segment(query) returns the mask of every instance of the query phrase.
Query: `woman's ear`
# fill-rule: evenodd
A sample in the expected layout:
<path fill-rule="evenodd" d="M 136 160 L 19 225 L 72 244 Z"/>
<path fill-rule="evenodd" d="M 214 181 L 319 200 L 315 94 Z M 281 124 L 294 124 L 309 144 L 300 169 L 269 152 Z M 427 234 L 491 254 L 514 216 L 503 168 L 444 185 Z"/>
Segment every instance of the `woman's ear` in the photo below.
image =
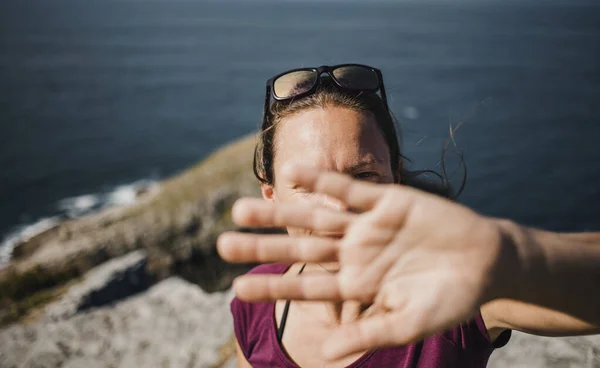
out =
<path fill-rule="evenodd" d="M 264 199 L 268 201 L 273 201 L 276 197 L 273 185 L 265 184 L 266 183 L 261 183 L 261 192 Z"/>

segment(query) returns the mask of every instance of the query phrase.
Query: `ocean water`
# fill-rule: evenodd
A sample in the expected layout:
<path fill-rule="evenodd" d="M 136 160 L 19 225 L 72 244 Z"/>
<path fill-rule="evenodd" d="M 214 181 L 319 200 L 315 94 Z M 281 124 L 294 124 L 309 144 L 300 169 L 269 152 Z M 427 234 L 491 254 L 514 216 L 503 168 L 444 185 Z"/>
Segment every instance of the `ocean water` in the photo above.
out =
<path fill-rule="evenodd" d="M 370 64 L 383 70 L 391 107 L 402 123 L 404 152 L 417 168 L 437 168 L 449 127 L 466 120 L 454 137 L 467 162 L 468 182 L 460 201 L 486 214 L 511 218 L 528 225 L 563 231 L 600 229 L 600 1 L 481 0 L 319 1 L 85 0 L 6 0 L 0 3 L 0 236 L 14 239 L 33 229 L 28 225 L 50 226 L 57 216 L 77 216 L 116 202 L 110 199 L 134 190 L 138 182 L 151 183 L 185 169 L 226 142 L 255 130 L 260 122 L 265 79 L 293 67 L 354 62 Z"/>

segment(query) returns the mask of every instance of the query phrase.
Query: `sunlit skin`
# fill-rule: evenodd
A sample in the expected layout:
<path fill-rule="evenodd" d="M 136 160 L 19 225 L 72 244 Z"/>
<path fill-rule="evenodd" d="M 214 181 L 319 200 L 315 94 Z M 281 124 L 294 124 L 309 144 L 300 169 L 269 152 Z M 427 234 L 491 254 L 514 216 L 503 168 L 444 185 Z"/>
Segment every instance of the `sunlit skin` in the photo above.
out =
<path fill-rule="evenodd" d="M 600 274 L 600 233 L 561 234 L 524 227 L 511 221 L 483 216 L 457 203 L 401 185 L 375 185 L 397 182 L 398 176 L 392 173 L 386 145 L 371 116 L 346 109 L 330 107 L 303 111 L 283 121 L 278 132 L 275 153 L 275 187 L 263 186 L 265 200 L 241 198 L 232 209 L 233 220 L 241 226 L 265 227 L 286 226 L 292 236 L 225 233 L 218 240 L 219 254 L 226 260 L 237 262 L 309 262 L 304 276 L 296 276 L 300 263 L 295 264 L 286 275 L 245 275 L 236 280 L 234 287 L 238 298 L 248 301 L 277 300 L 276 317 L 280 321 L 284 298 L 293 300 L 283 340 L 283 347 L 300 366 L 337 367 L 347 365 L 369 349 L 409 344 L 462 323 L 480 311 L 492 342 L 504 329 L 517 330 L 545 336 L 563 336 L 600 333 L 600 295 L 597 291 Z M 249 366 L 240 352 L 240 366 Z"/>
<path fill-rule="evenodd" d="M 333 106 L 302 111 L 285 119 L 278 127 L 275 144 L 275 157 L 274 166 L 275 182 L 274 186 L 262 184 L 262 192 L 265 199 L 279 203 L 302 203 L 342 211 L 346 210 L 346 205 L 333 197 L 313 193 L 298 182 L 281 173 L 296 163 L 324 170 L 345 173 L 362 180 L 380 183 L 392 183 L 399 176 L 392 172 L 388 147 L 371 113 L 354 111 L 346 108 Z M 332 326 L 357 320 L 365 307 L 356 302 L 335 303 L 315 302 L 294 302 L 290 308 L 283 340 L 284 347 L 289 355 L 301 366 L 323 366 L 325 362 L 319 353 L 324 339 L 330 332 Z M 337 262 L 315 264 L 307 264 L 303 274 L 320 273 L 337 270 Z M 294 237 L 310 235 L 313 231 L 309 229 L 287 227 L 289 235 Z M 332 367 L 347 365 L 358 358 L 362 353 L 350 355 L 341 361 L 329 362 Z M 285 301 L 278 301 L 276 305 L 276 318 L 279 325 Z M 317 235 L 338 238 L 342 236 L 341 232 L 317 232 Z M 295 276 L 303 263 L 295 263 L 286 274 Z"/>
<path fill-rule="evenodd" d="M 274 186 L 262 184 L 263 198 L 281 203 L 303 202 L 327 207 L 338 210 L 345 210 L 345 205 L 335 198 L 312 193 L 287 176 L 278 175 L 295 164 L 299 164 L 324 170 L 345 173 L 356 178 L 381 183 L 393 183 L 395 176 L 391 171 L 390 156 L 387 145 L 371 113 L 367 112 L 358 112 L 342 107 L 327 107 L 302 111 L 284 120 L 278 127 L 274 148 L 275 156 L 274 165 L 275 182 Z M 288 228 L 288 234 L 293 235 L 307 234 L 307 230 Z"/>

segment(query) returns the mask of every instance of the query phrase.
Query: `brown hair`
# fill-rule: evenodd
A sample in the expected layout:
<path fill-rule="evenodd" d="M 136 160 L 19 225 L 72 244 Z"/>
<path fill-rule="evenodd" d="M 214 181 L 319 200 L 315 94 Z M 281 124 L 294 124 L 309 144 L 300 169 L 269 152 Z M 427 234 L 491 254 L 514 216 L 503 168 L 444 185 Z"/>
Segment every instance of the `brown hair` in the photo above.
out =
<path fill-rule="evenodd" d="M 396 120 L 391 112 L 387 110 L 379 95 L 373 92 L 354 92 L 340 89 L 329 80 L 324 78 L 315 92 L 308 96 L 293 101 L 273 101 L 265 114 L 259 138 L 255 150 L 253 167 L 255 176 L 261 183 L 273 185 L 275 180 L 273 165 L 275 157 L 275 138 L 278 125 L 286 118 L 300 111 L 317 107 L 324 108 L 330 106 L 345 107 L 359 112 L 367 111 L 372 113 L 382 134 L 386 141 L 390 154 L 391 169 L 399 183 L 420 189 L 449 198 L 456 198 L 464 186 L 464 180 L 457 195 L 452 195 L 450 186 L 445 174 L 444 161 L 444 154 L 442 154 L 442 175 L 430 170 L 409 171 L 402 162 L 410 160 L 403 156 L 400 149 L 401 135 L 396 126 Z M 426 173 L 435 175 L 439 180 L 434 182 L 419 176 Z"/>

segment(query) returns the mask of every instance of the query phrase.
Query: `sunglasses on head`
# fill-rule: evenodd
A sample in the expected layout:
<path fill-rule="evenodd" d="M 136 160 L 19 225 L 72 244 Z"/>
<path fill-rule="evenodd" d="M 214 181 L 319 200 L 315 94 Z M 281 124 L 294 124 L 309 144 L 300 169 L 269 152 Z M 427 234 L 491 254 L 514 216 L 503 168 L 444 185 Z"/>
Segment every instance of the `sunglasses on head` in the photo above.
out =
<path fill-rule="evenodd" d="M 317 68 L 302 68 L 290 70 L 270 78 L 267 82 L 264 110 L 264 117 L 269 110 L 270 103 L 272 98 L 277 101 L 286 101 L 306 96 L 315 92 L 322 78 L 322 74 L 326 74 L 333 82 L 340 89 L 358 92 L 374 92 L 379 91 L 386 110 L 388 109 L 387 99 L 383 82 L 382 74 L 380 70 L 369 66 L 358 64 L 344 64 L 333 66 L 321 66 Z"/>

